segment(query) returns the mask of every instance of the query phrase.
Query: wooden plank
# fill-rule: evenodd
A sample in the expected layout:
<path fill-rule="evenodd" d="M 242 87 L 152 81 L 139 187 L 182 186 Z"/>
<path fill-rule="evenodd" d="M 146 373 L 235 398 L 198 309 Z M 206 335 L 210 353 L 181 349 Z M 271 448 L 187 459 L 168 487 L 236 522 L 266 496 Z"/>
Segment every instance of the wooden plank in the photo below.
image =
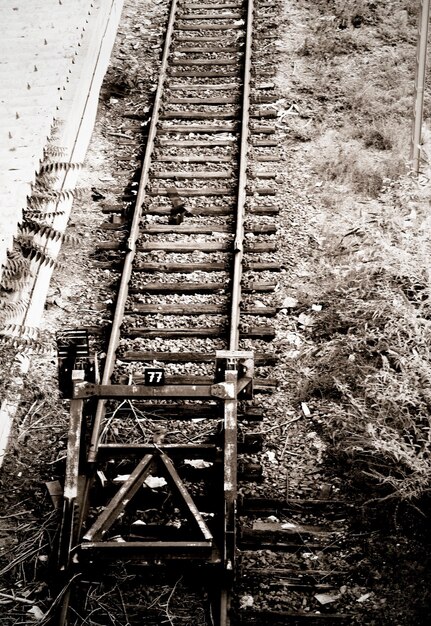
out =
<path fill-rule="evenodd" d="M 217 338 L 226 336 L 228 331 L 228 326 L 216 326 L 212 327 L 206 327 L 166 329 L 150 329 L 146 327 L 142 328 L 134 328 L 129 330 L 124 333 L 125 336 L 133 338 L 143 337 L 146 338 L 153 338 L 158 337 L 166 339 L 171 339 L 195 337 Z M 275 338 L 275 331 L 273 327 L 257 326 L 241 331 L 241 337 L 246 338 L 259 338 L 267 340 Z"/>
<path fill-rule="evenodd" d="M 270 110 L 263 110 L 255 112 L 250 114 L 250 118 L 253 119 L 274 119 L 278 117 L 277 111 L 272 109 Z"/>
<path fill-rule="evenodd" d="M 163 261 L 159 262 L 147 262 L 133 267 L 133 272 L 146 272 L 150 273 L 154 272 L 173 273 L 171 272 L 186 273 L 190 273 L 198 271 L 208 272 L 219 271 L 225 271 L 229 269 L 229 265 L 228 262 L 196 263 L 171 263 Z M 192 308 L 196 308 L 194 304 Z"/>
<path fill-rule="evenodd" d="M 231 91 L 237 89 L 239 89 L 239 85 L 235 83 L 221 84 L 200 84 L 178 83 L 173 83 L 169 85 L 169 90 L 174 91 L 174 90 L 189 91 L 199 91 L 216 90 Z"/>
<path fill-rule="evenodd" d="M 241 13 L 226 12 L 228 13 L 197 13 L 193 14 L 181 13 L 177 15 L 178 19 L 183 20 L 197 20 L 201 19 L 205 20 L 207 19 L 211 20 L 224 19 L 239 20 L 243 17 Z"/>
<path fill-rule="evenodd" d="M 226 283 L 210 282 L 201 282 L 191 283 L 174 281 L 176 282 L 155 282 L 146 284 L 139 287 L 129 287 L 129 294 L 152 293 L 201 293 L 223 291 L 227 290 L 228 284 Z"/>
<path fill-rule="evenodd" d="M 231 247 L 231 242 L 165 242 L 155 241 L 153 242 L 145 242 L 137 246 L 137 252 L 145 252 L 149 250 L 163 250 L 167 252 L 187 252 L 196 250 L 200 250 L 204 252 L 223 251 L 229 251 Z M 277 250 L 277 244 L 270 242 L 258 242 L 256 243 L 247 243 L 244 247 L 245 251 L 250 253 L 273 252 Z M 100 242 L 96 247 L 97 250 L 119 250 L 122 246 L 124 242 Z"/>
<path fill-rule="evenodd" d="M 226 123 L 217 125 L 211 124 L 171 124 L 162 126 L 159 130 L 163 133 L 171 132 L 174 133 L 212 133 L 235 132 L 238 126 L 237 122 L 233 123 Z"/>
<path fill-rule="evenodd" d="M 182 197 L 190 197 L 213 196 L 231 196 L 234 192 L 232 188 L 206 187 L 200 188 L 177 188 L 178 195 Z M 148 190 L 147 195 L 152 196 L 169 195 L 169 191 L 165 188 L 155 188 Z M 260 194 L 264 192 L 259 191 Z"/>
<path fill-rule="evenodd" d="M 279 174 L 275 172 L 257 171 L 253 171 L 250 177 L 250 178 L 254 179 L 256 178 L 261 179 L 272 180 L 276 179 Z"/>
<path fill-rule="evenodd" d="M 233 3 L 208 4 L 199 4 L 191 2 L 185 2 L 180 5 L 189 10 L 208 10 L 219 9 L 221 10 L 235 8 L 239 8 L 243 5 L 239 2 Z"/>
<path fill-rule="evenodd" d="M 167 111 L 159 115 L 159 120 L 171 120 L 175 119 L 180 120 L 200 120 L 211 119 L 216 120 L 235 119 L 239 116 L 237 111 L 183 111 L 180 110 L 176 111 Z"/>
<path fill-rule="evenodd" d="M 275 206 L 268 205 L 264 206 L 256 206 L 250 207 L 248 208 L 248 212 L 256 215 L 278 215 L 280 210 L 278 206 Z"/>
<path fill-rule="evenodd" d="M 273 134 L 277 131 L 274 127 L 262 126 L 263 125 L 252 124 L 251 127 L 250 131 L 253 133 L 260 134 Z"/>
<path fill-rule="evenodd" d="M 229 32 L 221 37 L 212 35 L 213 36 L 205 35 L 207 36 L 199 35 L 195 36 L 185 35 L 176 35 L 175 40 L 178 42 L 186 43 L 205 42 L 215 42 L 220 43 L 220 41 L 227 41 L 228 44 L 236 43 L 238 37 L 233 38 L 229 36 Z M 240 33 L 241 38 L 243 33 Z"/>
<path fill-rule="evenodd" d="M 274 339 L 276 335 L 275 328 L 268 326 L 256 326 L 240 332 L 241 338 L 253 338 L 262 339 L 266 341 Z"/>
<path fill-rule="evenodd" d="M 188 163 L 209 163 L 232 162 L 232 158 L 227 155 L 162 155 L 154 158 L 154 162 L 165 162 Z"/>
<path fill-rule="evenodd" d="M 277 194 L 277 190 L 273 188 L 265 187 L 257 187 L 257 186 L 253 188 L 253 192 L 256 194 L 263 195 L 267 195 L 274 196 Z"/>
<path fill-rule="evenodd" d="M 277 162 L 281 161 L 281 158 L 279 154 L 269 155 L 260 155 L 258 154 L 253 157 L 255 161 L 262 162 Z"/>
<path fill-rule="evenodd" d="M 259 139 L 258 139 L 251 137 L 251 142 L 252 146 L 261 147 L 277 147 L 279 144 L 279 142 L 275 140 Z"/>
<path fill-rule="evenodd" d="M 154 314 L 171 316 L 182 315 L 192 316 L 205 314 L 210 315 L 225 314 L 228 310 L 227 304 L 213 305 L 206 305 L 198 304 L 188 305 L 156 304 L 137 304 L 132 305 L 126 312 L 128 315 L 141 314 Z M 243 315 L 274 316 L 278 313 L 276 307 L 255 307 L 251 306 L 242 308 Z"/>
<path fill-rule="evenodd" d="M 275 262 L 246 262 L 244 265 L 245 269 L 253 271 L 281 271 L 282 267 L 279 263 Z"/>
<path fill-rule="evenodd" d="M 275 282 L 263 281 L 257 282 L 258 281 L 249 283 L 250 284 L 241 288 L 244 293 L 249 293 L 254 291 L 259 292 L 270 292 L 274 291 L 278 283 Z"/>
<path fill-rule="evenodd" d="M 215 172 L 203 171 L 194 171 L 190 172 L 180 171 L 173 171 L 169 172 L 163 171 L 159 172 L 155 172 L 152 174 L 152 178 L 157 179 L 205 179 L 203 180 L 212 179 L 230 179 L 233 175 L 231 171 L 222 171 L 220 170 Z"/>
<path fill-rule="evenodd" d="M 163 250 L 167 252 L 188 252 L 198 250 L 205 252 L 222 251 L 228 251 L 231 247 L 231 243 L 226 241 L 227 242 L 198 242 L 194 241 L 190 242 L 186 241 L 180 242 L 169 242 L 151 241 L 149 242 L 144 242 L 136 248 L 138 252 L 144 252 L 150 250 Z"/>
<path fill-rule="evenodd" d="M 228 305 L 201 305 L 203 304 L 185 305 L 159 304 L 133 304 L 132 307 L 125 312 L 130 315 L 137 314 L 179 315 L 193 315 L 225 314 L 228 310 Z"/>
<path fill-rule="evenodd" d="M 219 71 L 215 70 L 211 71 L 201 71 L 203 72 L 195 71 L 189 71 L 171 70 L 170 75 L 171 77 L 204 78 L 225 78 L 240 77 L 239 67 L 237 71 Z"/>
<path fill-rule="evenodd" d="M 200 24 L 191 25 L 187 24 L 178 26 L 178 29 L 184 31 L 196 31 L 217 30 L 221 31 L 226 30 L 238 30 L 244 28 L 243 24 L 232 23 L 228 24 L 212 24 L 198 23 Z"/>
<path fill-rule="evenodd" d="M 275 224 L 263 224 L 261 225 L 254 225 L 249 228 L 245 228 L 245 232 L 251 232 L 255 234 L 274 234 L 277 232 L 277 228 Z"/>
<path fill-rule="evenodd" d="M 263 307 L 255 306 L 246 306 L 240 309 L 243 315 L 249 315 L 264 316 L 266 317 L 271 316 L 275 316 L 277 313 L 277 308 L 275 307 L 261 306 Z"/>
<path fill-rule="evenodd" d="M 238 46 L 234 47 L 225 47 L 222 45 L 211 47 L 177 47 L 175 51 L 176 54 L 181 53 L 185 54 L 198 53 L 216 53 L 220 52 L 227 53 L 236 53 L 240 52 L 240 48 Z"/>
<path fill-rule="evenodd" d="M 215 105 L 234 104 L 238 104 L 239 100 L 239 97 L 209 97 L 205 96 L 201 98 L 186 97 L 180 98 L 168 98 L 168 104 L 178 104 L 201 105 Z"/>
<path fill-rule="evenodd" d="M 193 216 L 221 216 L 232 215 L 233 211 L 233 208 L 227 206 L 215 207 L 201 207 L 187 209 L 187 213 Z M 150 215 L 163 215 L 170 216 L 172 209 L 169 207 L 164 207 L 161 206 L 157 207 L 151 207 L 144 209 L 144 213 Z M 268 212 L 264 212 L 263 214 L 268 214 Z"/>
<path fill-rule="evenodd" d="M 251 104 L 255 105 L 264 104 L 268 104 L 275 103 L 279 99 L 279 95 L 275 94 L 257 94 L 257 95 L 251 97 Z"/>
<path fill-rule="evenodd" d="M 232 147 L 236 143 L 236 139 L 232 137 L 232 138 L 219 139 L 215 138 L 210 140 L 180 140 L 161 138 L 158 139 L 158 146 L 177 147 L 212 147 L 216 146 L 223 147 Z"/>
<path fill-rule="evenodd" d="M 249 513 L 256 512 L 259 514 L 267 513 L 278 514 L 283 511 L 285 513 L 313 509 L 321 509 L 325 508 L 332 509 L 336 508 L 344 513 L 344 509 L 350 509 L 355 508 L 355 504 L 344 500 L 326 499 L 313 499 L 309 498 L 305 499 L 295 498 L 282 499 L 254 497 L 248 496 L 243 499 L 242 503 L 243 509 Z M 325 515 L 328 513 L 325 510 Z"/>
<path fill-rule="evenodd" d="M 236 59 L 231 59 L 223 57 L 217 59 L 171 59 L 171 66 L 222 66 L 237 65 L 239 61 Z"/>
<path fill-rule="evenodd" d="M 275 252 L 277 249 L 277 244 L 270 242 L 258 242 L 254 243 L 246 243 L 244 246 L 244 250 L 249 253 L 268 252 Z"/>
<path fill-rule="evenodd" d="M 185 2 L 180 5 L 189 10 L 209 10 L 218 9 L 222 10 L 234 8 L 239 8 L 243 5 L 239 2 L 233 3 L 208 4 L 200 4 L 189 2 Z"/>

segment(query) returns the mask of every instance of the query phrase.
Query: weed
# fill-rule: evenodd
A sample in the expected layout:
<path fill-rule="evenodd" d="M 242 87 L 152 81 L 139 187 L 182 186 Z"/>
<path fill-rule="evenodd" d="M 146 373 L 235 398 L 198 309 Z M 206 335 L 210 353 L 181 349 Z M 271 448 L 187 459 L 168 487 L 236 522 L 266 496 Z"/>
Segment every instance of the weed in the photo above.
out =
<path fill-rule="evenodd" d="M 318 296 L 323 308 L 313 327 L 313 336 L 317 346 L 312 359 L 306 354 L 302 360 L 309 379 L 308 392 L 310 401 L 316 397 L 325 404 L 324 428 L 333 445 L 332 452 L 340 458 L 348 460 L 357 478 L 381 484 L 383 497 L 417 501 L 431 490 L 431 287 L 429 264 L 431 245 L 428 235 L 430 223 L 426 208 L 421 202 L 421 192 L 406 178 L 390 188 L 393 204 L 389 209 L 376 211 L 371 203 L 362 208 L 362 213 L 344 221 L 344 231 L 334 221 L 327 225 L 325 250 L 326 262 L 322 264 L 319 280 L 323 286 Z"/>

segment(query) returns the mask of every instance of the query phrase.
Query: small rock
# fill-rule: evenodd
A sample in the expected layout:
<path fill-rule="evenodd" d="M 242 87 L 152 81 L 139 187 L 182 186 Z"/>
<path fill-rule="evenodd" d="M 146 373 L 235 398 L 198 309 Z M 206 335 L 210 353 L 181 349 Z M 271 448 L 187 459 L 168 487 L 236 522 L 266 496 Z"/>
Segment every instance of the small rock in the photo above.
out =
<path fill-rule="evenodd" d="M 254 598 L 250 595 L 245 595 L 241 597 L 240 602 L 240 606 L 239 608 L 243 610 L 244 609 L 250 607 L 252 607 L 254 603 Z"/>

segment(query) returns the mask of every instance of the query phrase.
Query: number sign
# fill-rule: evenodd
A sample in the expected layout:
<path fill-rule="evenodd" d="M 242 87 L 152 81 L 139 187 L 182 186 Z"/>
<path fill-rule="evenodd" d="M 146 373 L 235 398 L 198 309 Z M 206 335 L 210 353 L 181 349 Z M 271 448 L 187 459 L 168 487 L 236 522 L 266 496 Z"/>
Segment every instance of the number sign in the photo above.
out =
<path fill-rule="evenodd" d="M 145 385 L 156 386 L 165 384 L 165 377 L 164 370 L 159 368 L 147 368 L 145 371 Z"/>

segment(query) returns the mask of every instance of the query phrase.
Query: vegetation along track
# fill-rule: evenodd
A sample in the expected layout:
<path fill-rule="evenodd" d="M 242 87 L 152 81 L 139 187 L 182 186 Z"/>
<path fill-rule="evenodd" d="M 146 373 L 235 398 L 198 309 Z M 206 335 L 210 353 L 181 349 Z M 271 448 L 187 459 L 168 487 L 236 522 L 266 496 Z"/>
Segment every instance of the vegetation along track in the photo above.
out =
<path fill-rule="evenodd" d="M 270 320 L 277 310 L 265 304 L 265 294 L 275 290 L 274 273 L 281 268 L 273 261 L 276 206 L 271 203 L 277 185 L 275 126 L 277 94 L 260 51 L 275 38 L 268 1 L 192 3 L 172 1 L 158 83 L 150 120 L 136 111 L 131 116 L 148 122 L 148 134 L 138 190 L 132 211 L 126 215 L 121 206 L 111 206 L 113 237 L 98 246 L 107 266 L 120 272 L 117 300 L 101 378 L 96 367 L 86 376 L 86 336 L 78 331 L 63 334 L 61 352 L 64 391 L 71 371 L 73 380 L 62 521 L 58 552 L 60 593 L 56 623 L 74 625 L 90 623 L 92 594 L 98 583 L 106 590 L 112 580 L 121 601 L 107 610 L 97 623 L 162 623 L 153 600 L 143 601 L 141 588 L 189 578 L 206 602 L 198 602 L 193 624 L 315 624 L 351 623 L 349 615 L 324 612 L 343 573 L 334 571 L 331 554 L 340 548 L 338 540 L 346 505 L 298 500 L 293 504 L 239 497 L 241 481 L 260 480 L 261 468 L 256 461 L 263 439 L 255 425 L 263 415 L 253 402 L 254 394 L 270 392 L 275 382 L 268 376 L 273 358 L 267 345 L 273 336 Z M 327 553 L 327 570 L 302 570 L 298 559 L 284 558 L 286 553 L 304 550 Z M 268 602 L 260 610 L 250 607 L 250 587 L 268 590 Z M 255 551 L 266 550 L 266 568 L 252 556 Z M 301 523 L 283 521 L 288 514 L 292 520 L 300 509 Z M 250 154 L 261 169 L 251 169 L 248 164 Z M 322 528 L 322 510 L 331 523 Z M 285 593 L 282 602 L 276 593 L 279 588 Z M 168 598 L 165 619 L 170 621 Z"/>

